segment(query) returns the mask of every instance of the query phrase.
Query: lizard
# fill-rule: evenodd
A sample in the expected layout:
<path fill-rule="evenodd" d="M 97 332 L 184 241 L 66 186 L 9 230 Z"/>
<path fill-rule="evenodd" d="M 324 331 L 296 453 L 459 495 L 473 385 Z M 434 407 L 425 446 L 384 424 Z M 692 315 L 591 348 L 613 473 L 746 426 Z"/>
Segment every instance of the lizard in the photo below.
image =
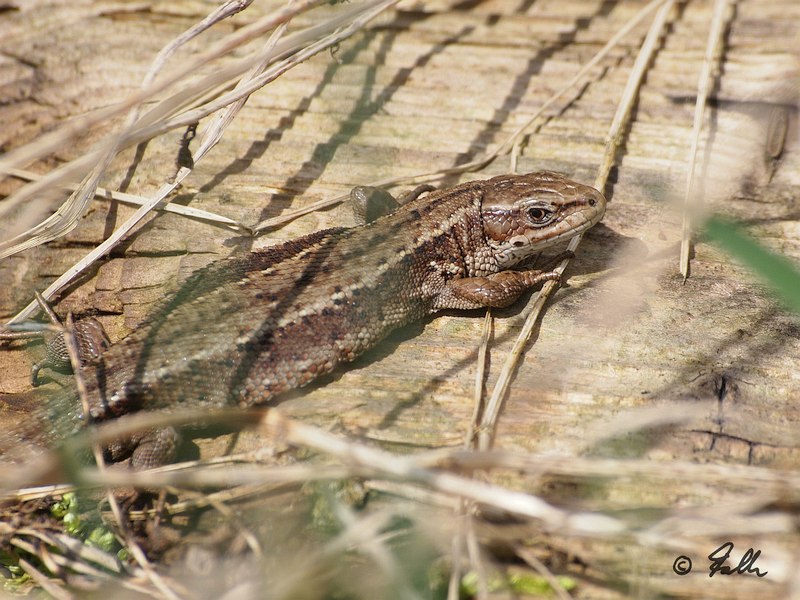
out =
<path fill-rule="evenodd" d="M 607 203 L 601 192 L 548 170 L 529 174 L 499 176 L 433 192 L 397 206 L 385 201 L 382 217 L 372 213 L 363 225 L 325 229 L 287 242 L 214 262 L 190 276 L 180 289 L 128 336 L 86 360 L 80 371 L 86 384 L 90 423 L 103 421 L 139 411 L 262 405 L 358 357 L 394 329 L 445 309 L 467 310 L 511 305 L 523 292 L 547 280 L 558 280 L 558 272 L 513 268 L 548 247 L 581 234 L 601 220 Z M 21 428 L 0 435 L 0 463 L 8 447 L 22 449 L 34 438 L 63 439 L 85 424 L 77 392 L 68 389 L 36 408 Z M 132 468 L 144 468 L 167 462 L 175 455 L 176 433 L 167 428 L 143 433 L 106 451 L 113 462 L 130 456 Z M 352 196 L 363 201 L 368 192 L 358 187 Z"/>

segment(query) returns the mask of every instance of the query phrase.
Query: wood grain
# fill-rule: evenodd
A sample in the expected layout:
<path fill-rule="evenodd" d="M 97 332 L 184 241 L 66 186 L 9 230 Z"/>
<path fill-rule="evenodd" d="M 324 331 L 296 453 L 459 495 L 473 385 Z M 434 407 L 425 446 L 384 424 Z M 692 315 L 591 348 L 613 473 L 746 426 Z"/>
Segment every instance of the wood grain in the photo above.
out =
<path fill-rule="evenodd" d="M 684 184 L 695 90 L 713 3 L 694 1 L 682 4 L 647 76 L 607 194 L 611 202 L 604 223 L 588 233 L 520 366 L 505 405 L 496 440 L 497 447 L 533 453 L 650 459 L 656 472 L 676 461 L 751 465 L 796 471 L 800 462 L 800 381 L 797 376 L 800 334 L 797 317 L 784 312 L 757 278 L 709 244 L 698 242 L 691 277 L 684 286 L 676 271 L 681 218 L 675 205 Z M 251 224 L 386 175 L 408 175 L 463 163 L 503 140 L 591 57 L 644 2 L 499 1 L 410 2 L 343 44 L 334 55 L 321 54 L 253 96 L 216 148 L 185 183 L 177 200 Z M 752 234 L 774 250 L 800 262 L 800 156 L 797 133 L 800 6 L 793 0 L 737 2 L 701 155 L 706 162 L 705 196 L 711 209 L 745 223 Z M 87 2 L 11 0 L 0 4 L 0 148 L 12 150 L 76 115 L 117 101 L 135 88 L 160 47 L 208 10 L 203 2 Z M 397 332 L 369 356 L 284 405 L 289 415 L 403 451 L 461 445 L 467 430 L 482 318 L 477 314 L 449 314 Z M 155 217 L 59 301 L 57 311 L 97 312 L 114 340 L 123 336 L 191 271 L 220 256 L 352 221 L 348 209 L 341 207 L 302 218 L 255 241 L 203 223 L 164 214 Z M 525 146 L 518 170 L 552 169 L 591 183 L 617 102 L 645 29 L 639 29 L 596 71 L 590 84 L 546 120 Z M 6 319 L 117 225 L 131 210 L 99 200 L 68 238 L 0 263 L 0 314 Z M 514 484 L 587 509 L 672 509 L 694 493 L 695 482 L 675 478 L 652 489 L 653 482 L 604 481 L 600 491 L 556 476 L 548 488 L 539 480 L 516 480 Z M 635 543 L 612 560 L 613 543 L 562 542 L 629 591 L 649 572 L 662 580 L 652 588 L 689 597 L 744 597 L 748 587 L 727 580 L 714 587 L 687 584 L 659 566 L 660 552 Z M 149 144 L 128 191 L 145 195 L 172 173 L 180 131 Z M 15 349 L 0 352 L 0 394 L 15 394 L 28 389 L 29 365 L 41 348 Z M 525 316 L 524 303 L 496 313 L 488 389 Z M 789 138 L 773 179 L 763 155 L 772 105 L 790 105 Z M 660 406 L 687 419 L 604 441 L 603 432 L 623 425 L 641 410 Z M 769 544 L 779 558 L 799 549 L 795 532 L 759 536 L 747 545 Z M 85 150 L 99 138 L 96 132 L 33 168 L 41 173 Z M 738 500 L 737 491 L 721 485 L 702 490 L 702 501 L 711 506 Z M 280 3 L 258 3 L 208 36 L 248 22 Z M 118 187 L 133 155 L 129 150 L 114 165 L 102 185 Z M 507 172 L 507 163 L 499 159 L 483 172 L 462 180 Z M 786 580 L 769 588 L 771 598 L 790 593 Z M 5 180 L 0 190 L 8 194 L 18 184 Z M 639 576 L 629 563 L 641 554 Z M 189 54 L 202 49 L 203 40 L 190 44 Z"/>

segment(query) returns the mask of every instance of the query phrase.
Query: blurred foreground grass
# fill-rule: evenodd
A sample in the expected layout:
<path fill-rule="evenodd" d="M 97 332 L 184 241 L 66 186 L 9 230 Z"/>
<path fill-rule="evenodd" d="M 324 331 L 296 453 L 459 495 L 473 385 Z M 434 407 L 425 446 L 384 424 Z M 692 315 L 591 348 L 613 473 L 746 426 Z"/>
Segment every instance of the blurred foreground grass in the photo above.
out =
<path fill-rule="evenodd" d="M 718 246 L 731 256 L 749 268 L 769 286 L 777 299 L 795 313 L 800 314 L 800 271 L 793 262 L 767 249 L 747 234 L 741 226 L 717 216 L 712 216 L 706 222 L 703 229 L 704 237 Z"/>

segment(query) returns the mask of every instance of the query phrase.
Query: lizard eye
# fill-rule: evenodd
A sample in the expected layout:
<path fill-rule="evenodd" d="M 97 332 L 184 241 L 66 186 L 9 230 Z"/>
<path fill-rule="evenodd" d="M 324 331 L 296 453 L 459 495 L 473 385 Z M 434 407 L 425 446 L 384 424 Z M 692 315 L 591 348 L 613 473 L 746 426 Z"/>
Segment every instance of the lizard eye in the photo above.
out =
<path fill-rule="evenodd" d="M 544 224 L 551 220 L 553 213 L 543 208 L 539 207 L 534 207 L 527 210 L 528 217 L 532 223 L 537 224 Z"/>

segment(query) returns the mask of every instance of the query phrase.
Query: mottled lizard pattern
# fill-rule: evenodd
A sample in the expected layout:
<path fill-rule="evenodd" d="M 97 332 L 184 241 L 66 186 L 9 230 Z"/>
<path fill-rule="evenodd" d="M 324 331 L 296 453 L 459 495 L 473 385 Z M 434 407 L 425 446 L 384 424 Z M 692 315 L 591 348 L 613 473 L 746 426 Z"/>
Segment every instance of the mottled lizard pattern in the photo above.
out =
<path fill-rule="evenodd" d="M 606 202 L 600 193 L 549 171 L 524 175 L 509 175 L 465 184 L 417 198 L 387 215 L 361 226 L 325 230 L 255 252 L 219 261 L 191 276 L 182 287 L 141 326 L 83 368 L 93 422 L 141 410 L 263 405 L 283 392 L 304 385 L 343 362 L 352 361 L 394 329 L 441 309 L 471 309 L 486 306 L 507 306 L 529 287 L 558 276 L 552 273 L 509 269 L 544 248 L 575 236 L 601 220 Z M 48 409 L 55 438 L 80 425 L 80 404 L 73 393 L 52 400 Z M 19 430 L 16 442 L 22 443 L 27 434 Z"/>

